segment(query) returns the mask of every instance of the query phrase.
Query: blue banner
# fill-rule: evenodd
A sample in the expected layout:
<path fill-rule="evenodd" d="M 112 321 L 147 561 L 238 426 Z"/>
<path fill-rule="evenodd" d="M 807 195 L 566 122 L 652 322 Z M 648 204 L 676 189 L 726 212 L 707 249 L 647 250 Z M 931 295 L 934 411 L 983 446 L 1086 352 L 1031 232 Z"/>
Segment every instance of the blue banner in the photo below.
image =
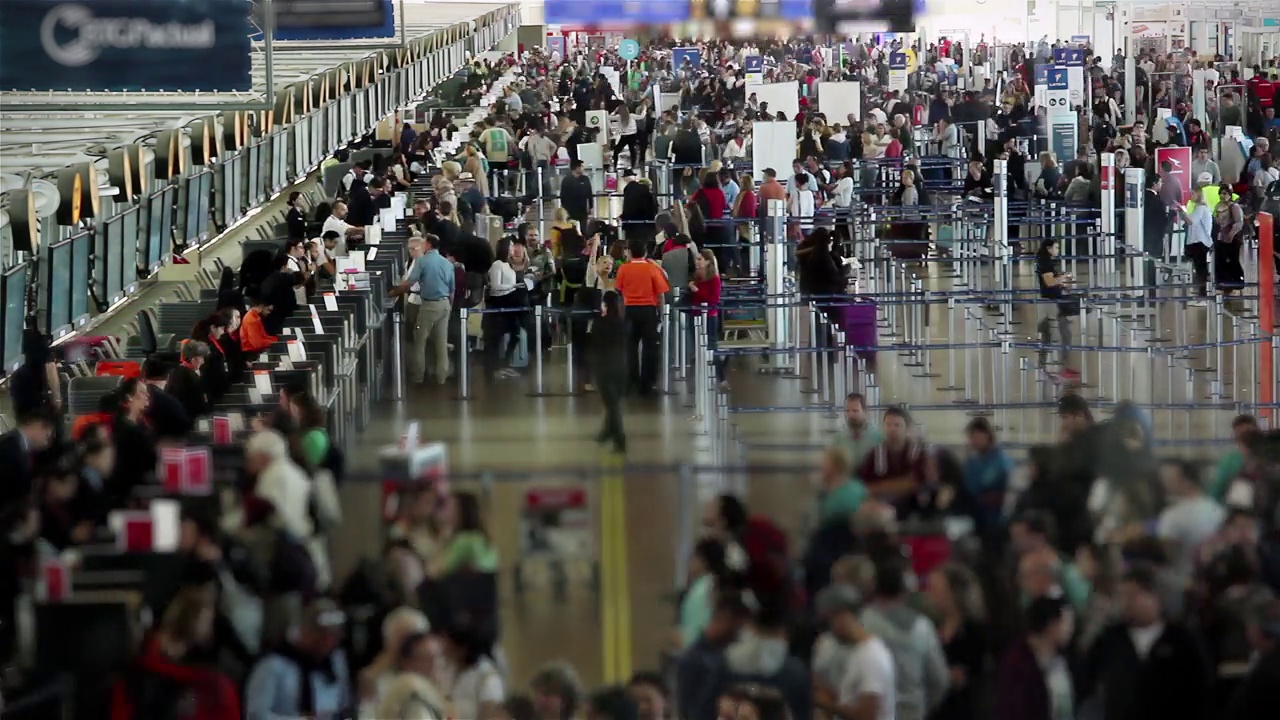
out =
<path fill-rule="evenodd" d="M 744 72 L 749 74 L 752 73 L 763 73 L 763 56 L 754 55 L 752 56 L 746 56 L 744 59 Z"/>
<path fill-rule="evenodd" d="M 24 91 L 247 91 L 252 89 L 249 8 L 245 0 L 43 0 L 0 0 L 0 89 Z"/>
<path fill-rule="evenodd" d="M 699 68 L 701 64 L 701 52 L 699 48 L 674 48 L 672 51 L 672 64 L 674 69 L 678 71 L 685 67 L 686 60 L 692 68 Z"/>
<path fill-rule="evenodd" d="M 1074 66 L 1083 66 L 1085 57 L 1084 49 L 1079 48 L 1055 48 L 1053 51 L 1053 60 L 1055 65 Z"/>
<path fill-rule="evenodd" d="M 1047 69 L 1046 84 L 1049 90 L 1068 90 L 1068 70 L 1064 67 L 1052 67 Z"/>
<path fill-rule="evenodd" d="M 276 13 L 274 40 L 337 40 L 394 37 L 396 33 L 393 0 L 273 0 L 272 5 Z"/>
<path fill-rule="evenodd" d="M 906 53 L 898 52 L 894 52 L 889 54 L 889 69 L 894 70 L 906 70 L 908 67 L 908 57 Z"/>

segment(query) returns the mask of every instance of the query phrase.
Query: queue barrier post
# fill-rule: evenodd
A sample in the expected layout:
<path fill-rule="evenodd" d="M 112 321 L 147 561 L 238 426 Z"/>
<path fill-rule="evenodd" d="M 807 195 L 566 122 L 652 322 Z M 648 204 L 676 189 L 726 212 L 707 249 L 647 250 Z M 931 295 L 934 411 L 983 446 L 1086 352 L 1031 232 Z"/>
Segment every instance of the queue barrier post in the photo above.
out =
<path fill-rule="evenodd" d="M 661 393 L 668 394 L 672 393 L 671 382 L 671 367 L 672 363 L 671 352 L 672 339 L 670 335 L 671 315 L 671 304 L 667 303 L 662 306 L 660 326 L 661 363 Z"/>
<path fill-rule="evenodd" d="M 460 336 L 457 349 L 458 355 L 459 400 L 470 400 L 469 345 L 468 329 L 469 309 L 464 307 L 459 309 L 460 323 Z"/>
<path fill-rule="evenodd" d="M 530 353 L 533 357 L 534 365 L 534 395 L 539 396 L 544 395 L 544 372 L 542 347 L 543 343 L 543 331 L 544 307 L 540 304 L 534 307 L 534 342 Z"/>
<path fill-rule="evenodd" d="M 701 316 L 694 316 L 693 322 L 694 378 L 694 403 L 695 419 L 702 420 L 706 417 L 707 412 L 706 401 L 706 374 L 701 368 L 705 367 L 707 350 L 706 346 L 705 319 Z M 699 431 L 705 431 L 705 425 Z M 700 421 L 699 425 L 704 425 Z"/>
<path fill-rule="evenodd" d="M 392 385 L 392 400 L 403 400 L 405 390 L 404 365 L 402 354 L 403 348 L 403 319 L 402 312 L 397 308 L 392 314 L 392 325 L 391 342 L 392 346 L 391 355 L 393 380 Z"/>

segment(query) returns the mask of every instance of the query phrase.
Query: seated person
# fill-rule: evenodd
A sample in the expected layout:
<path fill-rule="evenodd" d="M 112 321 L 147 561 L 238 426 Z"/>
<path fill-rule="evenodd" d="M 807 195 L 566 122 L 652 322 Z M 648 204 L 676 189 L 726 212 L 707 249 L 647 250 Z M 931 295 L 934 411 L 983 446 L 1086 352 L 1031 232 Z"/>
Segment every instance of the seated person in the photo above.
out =
<path fill-rule="evenodd" d="M 278 340 L 276 336 L 267 334 L 263 321 L 264 316 L 271 312 L 271 305 L 267 300 L 255 298 L 250 302 L 254 303 L 242 320 L 240 330 L 240 342 L 243 352 L 256 355 L 267 349 Z"/>

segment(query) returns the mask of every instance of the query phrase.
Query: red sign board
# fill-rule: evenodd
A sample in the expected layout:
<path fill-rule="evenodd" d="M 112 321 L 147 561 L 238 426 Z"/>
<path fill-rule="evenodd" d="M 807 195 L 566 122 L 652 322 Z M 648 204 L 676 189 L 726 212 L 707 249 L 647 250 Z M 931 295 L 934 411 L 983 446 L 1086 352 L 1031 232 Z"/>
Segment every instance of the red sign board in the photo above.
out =
<path fill-rule="evenodd" d="M 1185 205 L 1190 198 L 1193 178 L 1191 178 L 1192 149 L 1187 147 L 1164 147 L 1156 149 L 1156 166 L 1163 177 L 1163 183 L 1176 182 L 1180 188 L 1181 192 L 1179 205 Z M 1163 169 L 1165 161 L 1171 164 L 1171 168 L 1167 173 Z"/>
<path fill-rule="evenodd" d="M 558 510 L 584 507 L 587 501 L 586 492 L 583 488 L 571 487 L 545 487 L 527 491 L 525 495 L 525 505 L 527 509 L 536 510 Z"/>

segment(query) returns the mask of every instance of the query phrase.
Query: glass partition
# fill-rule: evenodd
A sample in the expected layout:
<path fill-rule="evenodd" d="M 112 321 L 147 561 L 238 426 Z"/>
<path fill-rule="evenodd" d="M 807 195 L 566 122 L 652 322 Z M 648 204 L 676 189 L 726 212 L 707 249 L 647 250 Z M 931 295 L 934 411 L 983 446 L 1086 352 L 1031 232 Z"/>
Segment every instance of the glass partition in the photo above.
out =
<path fill-rule="evenodd" d="M 182 197 L 183 223 L 181 236 L 186 247 L 196 247 L 208 239 L 209 212 L 210 202 L 209 196 L 212 190 L 212 170 L 204 169 L 182 180 L 181 186 L 183 190 Z"/>
<path fill-rule="evenodd" d="M 288 148 L 289 142 L 289 128 L 281 127 L 272 134 L 272 194 L 280 192 L 290 183 L 290 168 Z"/>

